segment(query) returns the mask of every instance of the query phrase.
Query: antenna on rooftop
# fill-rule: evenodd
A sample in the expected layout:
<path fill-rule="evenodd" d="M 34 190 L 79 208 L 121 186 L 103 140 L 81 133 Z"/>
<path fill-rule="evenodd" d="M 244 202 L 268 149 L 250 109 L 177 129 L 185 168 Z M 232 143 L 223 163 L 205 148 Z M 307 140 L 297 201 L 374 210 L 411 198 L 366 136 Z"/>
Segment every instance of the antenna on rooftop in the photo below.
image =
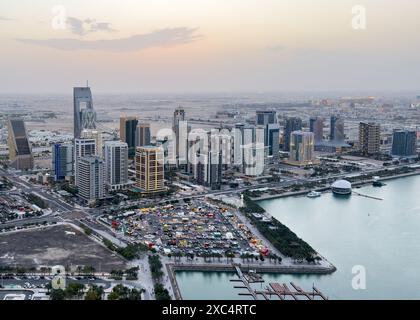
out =
<path fill-rule="evenodd" d="M 86 82 L 86 87 L 89 87 L 89 84 L 87 79 Z"/>

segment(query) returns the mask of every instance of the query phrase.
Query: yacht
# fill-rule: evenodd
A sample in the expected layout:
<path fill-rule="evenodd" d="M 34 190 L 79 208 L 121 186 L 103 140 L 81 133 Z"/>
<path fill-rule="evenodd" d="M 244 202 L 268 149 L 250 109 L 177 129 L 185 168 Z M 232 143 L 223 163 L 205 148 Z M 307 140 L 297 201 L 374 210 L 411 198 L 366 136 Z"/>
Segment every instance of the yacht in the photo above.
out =
<path fill-rule="evenodd" d="M 306 195 L 308 196 L 306 197 L 310 198 L 314 198 L 319 197 L 321 196 L 321 192 L 313 191 L 312 191 Z"/>

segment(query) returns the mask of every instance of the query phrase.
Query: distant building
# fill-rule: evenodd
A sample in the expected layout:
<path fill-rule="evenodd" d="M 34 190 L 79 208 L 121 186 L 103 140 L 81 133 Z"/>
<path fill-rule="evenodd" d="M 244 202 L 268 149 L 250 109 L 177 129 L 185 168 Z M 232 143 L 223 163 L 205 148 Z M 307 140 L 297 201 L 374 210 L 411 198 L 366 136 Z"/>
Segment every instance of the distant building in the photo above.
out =
<path fill-rule="evenodd" d="M 301 119 L 296 117 L 286 119 L 284 130 L 283 149 L 283 151 L 290 151 L 290 144 L 291 134 L 293 131 L 297 131 L 302 130 L 302 121 Z"/>
<path fill-rule="evenodd" d="M 8 119 L 8 140 L 9 154 L 10 166 L 18 170 L 29 170 L 33 169 L 34 162 L 29 141 L 25 124 L 23 120 L 19 119 Z"/>
<path fill-rule="evenodd" d="M 93 139 L 75 139 L 74 142 L 74 167 L 75 185 L 78 186 L 78 176 L 79 178 L 78 170 L 79 160 L 84 157 L 91 156 L 95 156 L 96 154 L 96 141 Z"/>
<path fill-rule="evenodd" d="M 86 201 L 91 202 L 105 198 L 105 168 L 103 160 L 98 157 L 92 156 L 87 156 L 79 159 L 78 164 L 78 171 L 77 175 L 78 185 L 77 184 L 79 196 L 86 200 Z"/>
<path fill-rule="evenodd" d="M 74 139 L 81 138 L 81 133 L 83 129 L 96 129 L 96 113 L 93 107 L 92 96 L 91 91 L 89 87 L 73 87 L 74 109 Z M 82 108 L 84 104 L 85 108 Z"/>
<path fill-rule="evenodd" d="M 392 156 L 401 157 L 412 157 L 417 155 L 417 134 L 415 130 L 394 130 L 393 134 L 392 145 L 392 150 L 391 152 Z"/>
<path fill-rule="evenodd" d="M 290 154 L 290 161 L 295 162 L 302 164 L 313 162 L 314 158 L 314 134 L 311 132 L 295 131 L 291 133 Z"/>
<path fill-rule="evenodd" d="M 319 143 L 323 141 L 324 127 L 324 119 L 319 117 L 311 117 L 310 120 L 310 132 L 314 133 L 314 136 L 315 144 Z"/>
<path fill-rule="evenodd" d="M 136 130 L 138 123 L 138 121 L 136 117 L 129 117 L 123 116 L 121 117 L 120 118 L 120 140 L 123 142 L 127 143 L 128 147 L 128 154 L 130 158 L 134 157 L 136 148 Z"/>
<path fill-rule="evenodd" d="M 54 181 L 62 181 L 68 179 L 74 175 L 74 145 L 71 143 L 67 143 L 63 144 L 55 144 L 52 149 L 52 165 L 54 173 Z"/>
<path fill-rule="evenodd" d="M 277 124 L 277 118 L 276 111 L 270 111 L 256 111 L 256 125 L 265 125 L 263 126 L 270 124 Z"/>
<path fill-rule="evenodd" d="M 135 142 L 136 147 L 142 146 L 146 146 L 151 144 L 151 128 L 149 123 L 139 123 L 137 124 Z"/>
<path fill-rule="evenodd" d="M 81 138 L 84 139 L 94 139 L 95 141 L 95 155 L 100 157 L 103 158 L 103 139 L 102 132 L 95 129 L 83 129 L 81 133 Z"/>
<path fill-rule="evenodd" d="M 344 143 L 345 139 L 344 126 L 344 120 L 336 116 L 331 116 L 330 121 L 330 140 L 339 143 Z"/>
<path fill-rule="evenodd" d="M 135 167 L 136 165 L 136 186 L 146 193 L 151 193 L 163 191 L 165 190 L 164 181 L 164 152 L 161 147 L 147 146 L 137 147 L 136 150 Z"/>
<path fill-rule="evenodd" d="M 380 125 L 370 122 L 371 123 L 361 122 L 359 125 L 359 149 L 362 154 L 367 156 L 372 155 L 378 154 L 380 151 Z"/>
<path fill-rule="evenodd" d="M 108 190 L 113 191 L 124 189 L 128 186 L 128 147 L 127 143 L 119 141 L 107 141 L 105 144 L 104 154 L 105 164 L 105 171 L 106 183 Z"/>

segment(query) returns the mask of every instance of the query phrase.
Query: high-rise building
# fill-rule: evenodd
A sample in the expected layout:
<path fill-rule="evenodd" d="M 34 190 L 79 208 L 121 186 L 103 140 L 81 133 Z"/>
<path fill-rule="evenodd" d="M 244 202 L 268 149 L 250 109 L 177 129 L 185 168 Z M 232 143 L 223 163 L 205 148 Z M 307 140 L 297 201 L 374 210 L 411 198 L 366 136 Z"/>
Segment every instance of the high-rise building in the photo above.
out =
<path fill-rule="evenodd" d="M 198 184 L 207 186 L 214 190 L 218 190 L 221 188 L 222 180 L 222 173 L 224 165 L 230 160 L 231 154 L 231 148 L 230 144 L 231 140 L 231 136 L 227 135 L 222 131 L 221 133 L 218 129 L 214 129 L 209 132 L 205 132 L 202 137 L 202 138 L 206 139 L 207 143 L 203 143 L 197 150 L 196 156 L 192 170 L 194 177 Z"/>
<path fill-rule="evenodd" d="M 74 145 L 71 143 L 67 143 L 63 144 L 55 144 L 52 149 L 52 165 L 54 172 L 54 181 L 62 181 L 68 179 L 74 175 Z"/>
<path fill-rule="evenodd" d="M 330 140 L 334 142 L 340 143 L 344 143 L 345 139 L 344 128 L 344 123 L 343 119 L 342 119 L 337 116 L 331 116 L 330 121 Z"/>
<path fill-rule="evenodd" d="M 266 126 L 257 126 L 259 127 L 241 124 L 236 124 L 233 132 L 234 156 L 234 162 L 235 166 L 239 167 L 242 173 L 248 176 L 257 176 L 262 174 L 264 170 L 266 156 L 268 152 L 268 147 L 265 146 L 266 134 Z M 274 133 L 272 137 L 276 136 Z"/>
<path fill-rule="evenodd" d="M 127 143 L 119 141 L 106 141 L 104 150 L 105 162 L 105 171 L 106 183 L 109 190 L 114 191 L 123 189 L 128 186 L 128 147 Z"/>
<path fill-rule="evenodd" d="M 147 146 L 137 147 L 136 150 L 135 167 L 136 165 L 136 186 L 146 193 L 160 192 L 165 190 L 164 181 L 164 152 L 161 147 Z"/>
<path fill-rule="evenodd" d="M 10 166 L 18 170 L 29 170 L 33 169 L 34 162 L 29 141 L 25 124 L 23 120 L 19 119 L 8 119 L 8 140 L 9 154 Z"/>
<path fill-rule="evenodd" d="M 270 111 L 272 110 L 268 111 L 256 111 L 256 125 L 262 125 L 275 124 L 278 122 L 277 119 L 276 111 Z"/>
<path fill-rule="evenodd" d="M 378 154 L 380 151 L 380 125 L 372 122 L 368 123 L 364 122 L 359 122 L 359 149 L 362 154 L 367 156 L 372 155 Z"/>
<path fill-rule="evenodd" d="M 277 124 L 267 124 L 265 129 L 266 133 L 265 141 L 265 145 L 268 149 L 268 155 L 273 157 L 274 158 L 278 158 L 279 156 L 280 133 L 280 126 Z"/>
<path fill-rule="evenodd" d="M 244 146 L 252 144 L 254 141 L 255 131 L 255 127 L 250 125 L 246 125 L 240 123 L 235 125 L 233 132 L 234 140 L 234 164 L 239 167 L 242 167 L 244 163 Z"/>
<path fill-rule="evenodd" d="M 120 118 L 120 140 L 127 143 L 129 150 L 128 148 L 128 153 L 129 157 L 134 157 L 136 148 L 136 130 L 138 123 L 138 121 L 136 117 L 134 117 L 130 116 L 130 117 L 123 116 L 121 117 Z"/>
<path fill-rule="evenodd" d="M 314 133 L 311 132 L 295 131 L 291 133 L 290 152 L 290 161 L 297 162 L 301 164 L 309 163 L 314 160 Z"/>
<path fill-rule="evenodd" d="M 323 141 L 324 121 L 325 120 L 319 117 L 311 117 L 310 120 L 310 132 L 314 133 L 314 136 L 315 144 L 319 143 Z"/>
<path fill-rule="evenodd" d="M 284 129 L 283 150 L 284 151 L 290 151 L 290 145 L 291 133 L 294 131 L 298 131 L 302 130 L 302 120 L 299 118 L 295 117 L 291 117 L 291 118 L 286 119 L 286 121 Z"/>
<path fill-rule="evenodd" d="M 135 142 L 136 147 L 142 146 L 146 146 L 151 144 L 151 131 L 150 124 L 148 123 L 141 123 L 141 122 L 137 124 Z"/>
<path fill-rule="evenodd" d="M 103 139 L 102 132 L 95 129 L 83 129 L 81 133 L 81 138 L 84 139 L 94 139 L 95 141 L 95 155 L 100 157 L 103 158 Z"/>
<path fill-rule="evenodd" d="M 83 129 L 96 129 L 96 113 L 93 106 L 91 91 L 89 87 L 73 87 L 74 109 L 74 138 L 76 139 L 81 137 L 81 133 Z M 85 106 L 83 109 L 83 105 Z"/>
<path fill-rule="evenodd" d="M 417 155 L 417 136 L 415 130 L 394 130 L 393 134 L 392 147 L 391 155 L 398 157 L 412 157 Z"/>
<path fill-rule="evenodd" d="M 267 149 L 267 155 L 269 156 L 278 157 L 279 150 L 280 136 L 280 127 L 278 123 L 276 111 L 256 111 L 256 126 L 264 126 L 264 144 Z"/>
<path fill-rule="evenodd" d="M 87 156 L 79 159 L 78 164 L 78 171 L 77 175 L 78 185 L 78 195 L 87 201 L 90 202 L 102 199 L 105 197 L 105 168 L 103 160 L 98 157 L 94 156 Z"/>
<path fill-rule="evenodd" d="M 175 135 L 175 144 L 176 158 L 177 166 L 183 167 L 184 169 L 188 171 L 189 163 L 188 158 L 188 135 L 192 128 L 188 125 L 188 121 L 185 120 L 185 110 L 181 107 L 179 107 L 174 110 L 173 125 L 172 129 Z"/>
<path fill-rule="evenodd" d="M 91 156 L 95 156 L 96 154 L 96 141 L 93 139 L 75 139 L 74 142 L 74 167 L 75 185 L 78 186 L 78 169 L 79 161 L 82 157 Z"/>

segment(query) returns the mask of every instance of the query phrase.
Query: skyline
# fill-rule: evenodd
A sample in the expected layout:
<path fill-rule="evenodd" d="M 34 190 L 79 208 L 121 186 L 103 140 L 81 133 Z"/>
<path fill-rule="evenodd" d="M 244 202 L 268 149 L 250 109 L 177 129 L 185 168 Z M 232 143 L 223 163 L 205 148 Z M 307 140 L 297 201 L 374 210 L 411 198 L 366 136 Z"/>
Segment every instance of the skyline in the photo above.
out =
<path fill-rule="evenodd" d="M 420 4 L 407 0 L 398 6 L 391 0 L 339 1 L 319 1 L 315 4 L 308 0 L 292 1 L 264 1 L 265 5 L 255 0 L 222 2 L 216 1 L 199 2 L 190 0 L 168 1 L 121 1 L 91 1 L 88 6 L 80 1 L 40 1 L 28 11 L 24 10 L 26 1 L 0 6 L 0 40 L 2 44 L 0 55 L 0 66 L 2 73 L 0 93 L 66 93 L 66 88 L 81 85 L 88 78 L 98 92 L 124 93 L 235 92 L 333 91 L 416 91 L 416 81 L 420 74 L 418 66 L 420 48 L 415 39 L 420 23 L 416 18 Z M 352 25 L 352 7 L 362 4 L 366 9 L 367 26 L 365 30 L 353 30 Z M 66 29 L 53 29 L 51 23 L 56 16 L 51 12 L 56 5 L 64 6 L 67 18 Z"/>

